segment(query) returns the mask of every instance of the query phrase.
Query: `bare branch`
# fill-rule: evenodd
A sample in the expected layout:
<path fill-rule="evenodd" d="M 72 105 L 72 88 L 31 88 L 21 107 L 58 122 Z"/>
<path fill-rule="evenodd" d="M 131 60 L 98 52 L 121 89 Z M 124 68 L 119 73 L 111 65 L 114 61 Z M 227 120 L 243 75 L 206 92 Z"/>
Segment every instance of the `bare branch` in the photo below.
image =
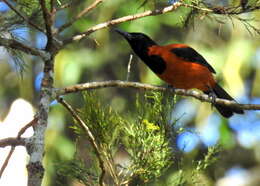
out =
<path fill-rule="evenodd" d="M 64 30 L 69 27 L 73 24 L 78 20 L 84 16 L 99 5 L 99 4 L 103 2 L 105 0 L 95 0 L 91 5 L 87 7 L 83 10 L 77 15 L 68 22 L 61 26 L 55 33 L 55 34 L 58 33 L 62 32 Z"/>
<path fill-rule="evenodd" d="M 15 146 L 12 146 L 3 164 L 0 170 L 0 178 L 1 178 L 4 172 L 4 171 L 6 168 L 13 153 L 15 149 Z"/>
<path fill-rule="evenodd" d="M 5 160 L 0 170 L 0 179 L 2 176 L 4 171 L 7 166 L 12 155 L 15 149 L 15 146 L 12 146 L 8 154 L 8 155 Z M 19 140 L 24 132 L 30 127 L 34 125 L 35 125 L 38 120 L 38 119 L 36 116 L 34 119 L 27 124 L 22 128 L 20 130 L 18 133 L 17 137 L 15 138 L 18 140 Z"/>
<path fill-rule="evenodd" d="M 47 50 L 51 48 L 52 46 L 53 39 L 52 32 L 52 22 L 51 15 L 48 10 L 46 6 L 46 4 L 45 0 L 39 0 L 41 7 L 41 9 L 42 11 L 45 24 L 46 33 L 47 37 L 47 44 L 46 48 Z"/>
<path fill-rule="evenodd" d="M 207 102 L 211 103 L 213 101 L 212 100 L 208 95 L 197 92 L 199 91 L 190 90 L 178 89 L 168 88 L 160 86 L 157 86 L 135 82 L 131 82 L 116 80 L 112 80 L 110 81 L 96 82 L 84 83 L 66 87 L 61 89 L 56 89 L 56 93 L 58 96 L 71 93 L 88 90 L 91 89 L 97 89 L 110 87 L 127 88 L 132 88 L 141 90 L 162 91 L 172 91 L 174 94 L 183 96 L 192 97 L 198 99 L 198 100 Z M 222 105 L 228 106 L 233 108 L 237 108 L 245 110 L 260 110 L 260 104 L 240 104 L 236 102 L 223 99 L 216 98 L 215 103 Z"/>
<path fill-rule="evenodd" d="M 49 59 L 50 57 L 50 55 L 44 51 L 39 49 L 34 48 L 26 45 L 13 39 L 8 39 L 1 37 L 0 38 L 0 46 L 3 46 L 7 48 L 11 48 L 14 49 L 19 50 L 28 54 L 30 54 L 36 56 L 42 57 L 44 59 Z"/>
<path fill-rule="evenodd" d="M 18 138 L 20 139 L 13 137 L 8 137 L 10 138 L 1 139 L 0 142 L 0 148 L 3 148 L 7 146 L 24 146 L 25 144 L 25 138 Z"/>
<path fill-rule="evenodd" d="M 65 39 L 64 41 L 64 45 L 71 43 L 71 42 L 80 40 L 85 37 L 98 30 L 105 28 L 109 26 L 114 25 L 125 22 L 149 16 L 153 16 L 166 13 L 171 12 L 175 10 L 179 7 L 184 5 L 178 2 L 173 5 L 162 8 L 163 9 L 150 10 L 140 13 L 132 15 L 130 15 L 115 19 L 102 23 L 98 24 L 79 34 L 77 34 L 68 39 Z"/>
<path fill-rule="evenodd" d="M 100 149 L 99 148 L 98 143 L 97 143 L 95 138 L 88 126 L 85 123 L 80 117 L 77 113 L 72 107 L 72 106 L 67 103 L 64 99 L 60 98 L 56 99 L 69 111 L 73 118 L 77 121 L 81 128 L 85 131 L 88 136 L 96 154 L 99 161 L 99 165 L 102 172 L 101 173 L 100 179 L 99 182 L 100 185 L 104 185 L 104 181 L 105 171 L 104 162 L 102 158 L 102 154 Z"/>
<path fill-rule="evenodd" d="M 18 133 L 17 138 L 19 139 L 22 135 L 29 127 L 33 126 L 37 123 L 38 119 L 38 118 L 36 115 L 35 118 L 24 126 L 23 129 L 22 127 Z"/>
<path fill-rule="evenodd" d="M 18 10 L 7 0 L 3 0 L 3 2 L 5 2 L 9 8 L 15 12 L 18 16 L 22 18 L 25 22 L 33 27 L 38 30 L 44 33 L 45 33 L 45 31 L 37 25 L 34 23 L 28 18 L 24 15 Z"/>

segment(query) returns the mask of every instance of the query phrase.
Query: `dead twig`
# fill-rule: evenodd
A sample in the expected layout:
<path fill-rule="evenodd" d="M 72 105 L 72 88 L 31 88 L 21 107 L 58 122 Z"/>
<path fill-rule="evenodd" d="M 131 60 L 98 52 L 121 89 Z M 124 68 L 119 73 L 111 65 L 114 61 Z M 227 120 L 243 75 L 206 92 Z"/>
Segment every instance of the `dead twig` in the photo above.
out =
<path fill-rule="evenodd" d="M 131 65 L 133 57 L 133 56 L 134 55 L 130 54 L 129 60 L 127 68 L 127 74 L 126 81 L 130 81 L 129 80 L 131 69 Z"/>

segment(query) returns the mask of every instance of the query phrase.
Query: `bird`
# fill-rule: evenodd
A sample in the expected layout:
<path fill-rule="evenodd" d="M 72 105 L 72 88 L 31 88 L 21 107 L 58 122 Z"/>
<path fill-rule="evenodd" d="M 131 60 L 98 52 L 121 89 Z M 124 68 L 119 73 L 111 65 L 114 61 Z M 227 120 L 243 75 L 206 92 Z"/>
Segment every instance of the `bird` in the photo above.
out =
<path fill-rule="evenodd" d="M 235 101 L 217 82 L 214 78 L 213 74 L 217 73 L 216 72 L 213 67 L 209 64 L 203 56 L 199 54 L 196 50 L 189 46 L 185 44 L 171 44 L 163 46 L 159 45 L 148 36 L 143 33 L 133 32 L 126 32 L 116 28 L 114 30 L 126 39 L 129 44 L 134 52 L 156 75 L 162 80 L 174 88 L 183 89 L 196 89 L 200 90 L 206 94 L 210 97 L 214 98 L 212 102 L 213 105 L 223 117 L 230 118 L 234 113 L 239 114 L 244 114 L 243 110 L 238 108 L 230 107 L 216 103 L 214 102 L 215 98 L 219 98 L 226 99 L 231 101 Z"/>

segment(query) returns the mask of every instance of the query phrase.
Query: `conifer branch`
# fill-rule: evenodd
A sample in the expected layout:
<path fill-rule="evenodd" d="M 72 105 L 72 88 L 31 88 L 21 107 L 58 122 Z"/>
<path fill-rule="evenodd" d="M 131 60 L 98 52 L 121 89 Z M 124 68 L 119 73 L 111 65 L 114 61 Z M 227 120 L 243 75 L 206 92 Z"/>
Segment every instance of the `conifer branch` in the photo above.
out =
<path fill-rule="evenodd" d="M 94 82 L 86 83 L 74 85 L 59 89 L 56 90 L 56 93 L 58 96 L 76 92 L 89 90 L 92 89 L 97 89 L 110 87 L 125 88 L 132 88 L 140 90 L 161 91 L 172 91 L 174 94 L 182 96 L 192 97 L 201 101 L 212 103 L 212 100 L 208 95 L 192 90 L 176 89 L 159 86 L 157 86 L 146 84 L 135 82 L 131 82 L 116 80 L 110 80 L 112 81 Z M 218 98 L 216 98 L 215 103 L 226 106 L 245 110 L 260 110 L 260 104 L 240 104 L 236 102 Z"/>
<path fill-rule="evenodd" d="M 41 32 L 45 33 L 45 31 L 37 25 L 30 20 L 29 18 L 24 15 L 18 10 L 7 0 L 3 0 L 4 3 L 12 10 L 20 17 L 28 24 L 32 26 L 34 28 L 40 31 Z"/>
<path fill-rule="evenodd" d="M 105 168 L 104 164 L 105 164 L 102 158 L 102 153 L 100 149 L 96 139 L 95 140 L 95 136 L 92 133 L 90 129 L 80 117 L 77 113 L 72 107 L 71 105 L 66 102 L 63 98 L 59 97 L 57 99 L 59 103 L 63 105 L 70 113 L 75 120 L 77 121 L 81 128 L 85 131 L 88 136 L 93 147 L 95 153 L 98 159 L 100 168 L 101 170 L 101 174 L 99 179 L 99 183 L 101 186 L 104 185 Z"/>

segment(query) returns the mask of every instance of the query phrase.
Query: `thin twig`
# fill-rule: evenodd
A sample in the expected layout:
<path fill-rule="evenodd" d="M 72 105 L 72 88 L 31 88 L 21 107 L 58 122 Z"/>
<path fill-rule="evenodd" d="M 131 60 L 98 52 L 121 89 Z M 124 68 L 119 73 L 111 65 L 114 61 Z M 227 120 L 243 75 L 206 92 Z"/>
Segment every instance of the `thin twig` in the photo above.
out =
<path fill-rule="evenodd" d="M 30 20 L 29 18 L 24 15 L 18 10 L 7 0 L 3 0 L 4 3 L 7 4 L 8 7 L 12 10 L 27 23 L 36 29 L 44 33 L 45 33 L 44 29 L 41 28 Z"/>
<path fill-rule="evenodd" d="M 85 37 L 98 30 L 105 28 L 109 26 L 118 24 L 120 23 L 138 19 L 141 18 L 149 16 L 153 16 L 170 12 L 174 11 L 174 10 L 183 5 L 182 4 L 178 2 L 173 5 L 162 8 L 163 9 L 149 10 L 144 12 L 126 16 L 98 24 L 86 30 L 86 31 L 75 35 L 70 38 L 64 40 L 63 44 L 66 45 L 66 44 L 70 44 L 71 42 L 80 40 Z"/>
<path fill-rule="evenodd" d="M 129 60 L 127 68 L 127 74 L 126 81 L 130 81 L 129 80 L 131 69 L 131 65 L 133 57 L 133 56 L 134 55 L 130 54 Z"/>
<path fill-rule="evenodd" d="M 103 2 L 105 0 L 95 0 L 91 5 L 87 7 L 83 10 L 77 15 L 71 19 L 71 20 L 60 27 L 55 33 L 56 34 L 61 32 L 72 25 L 73 24 L 78 20 L 84 16 L 99 5 L 99 4 Z"/>
<path fill-rule="evenodd" d="M 52 22 L 51 15 L 46 6 L 46 4 L 45 0 L 39 0 L 41 7 L 41 9 L 42 11 L 45 24 L 46 33 L 47 37 L 47 42 L 46 49 L 49 50 L 52 46 L 53 42 L 52 29 Z"/>
<path fill-rule="evenodd" d="M 137 82 L 129 82 L 118 80 L 110 80 L 112 81 L 94 82 L 86 83 L 74 85 L 59 89 L 56 90 L 56 95 L 60 96 L 61 95 L 83 91 L 91 89 L 97 89 L 110 87 L 127 88 L 132 88 L 141 90 L 160 91 L 172 91 L 174 94 L 183 96 L 192 97 L 198 99 L 198 100 L 207 102 L 212 103 L 212 99 L 207 95 L 194 90 L 175 89 L 166 87 L 150 85 L 151 84 L 145 84 Z M 216 98 L 215 103 L 226 106 L 245 110 L 260 110 L 260 104 L 240 104 L 236 102 L 218 98 Z"/>
<path fill-rule="evenodd" d="M 18 133 L 17 138 L 19 139 L 26 130 L 30 127 L 35 125 L 38 121 L 38 117 L 36 117 L 38 116 L 34 117 L 34 119 L 28 123 L 23 127 L 22 127 Z"/>
<path fill-rule="evenodd" d="M 102 158 L 102 153 L 95 138 L 90 129 L 80 117 L 77 113 L 72 107 L 71 105 L 66 102 L 63 98 L 59 97 L 58 99 L 57 97 L 58 102 L 62 104 L 70 113 L 75 120 L 77 121 L 81 128 L 85 131 L 88 136 L 93 147 L 97 157 L 99 161 L 99 165 L 101 170 L 101 174 L 100 176 L 99 183 L 100 185 L 104 185 L 105 168 L 103 159 Z"/>
<path fill-rule="evenodd" d="M 2 177 L 3 173 L 6 168 L 13 153 L 15 149 L 15 147 L 13 144 L 2 166 L 0 170 L 0 178 Z M 24 132 L 30 127 L 34 125 L 38 120 L 38 119 L 36 116 L 33 120 L 28 123 L 22 128 L 20 130 L 17 135 L 16 139 L 19 140 Z M 8 146 L 11 145 L 10 143 Z"/>
<path fill-rule="evenodd" d="M 3 164 L 2 165 L 1 169 L 0 170 L 0 178 L 1 178 L 4 172 L 4 171 L 6 168 L 13 153 L 15 149 L 15 146 L 12 146 Z"/>

